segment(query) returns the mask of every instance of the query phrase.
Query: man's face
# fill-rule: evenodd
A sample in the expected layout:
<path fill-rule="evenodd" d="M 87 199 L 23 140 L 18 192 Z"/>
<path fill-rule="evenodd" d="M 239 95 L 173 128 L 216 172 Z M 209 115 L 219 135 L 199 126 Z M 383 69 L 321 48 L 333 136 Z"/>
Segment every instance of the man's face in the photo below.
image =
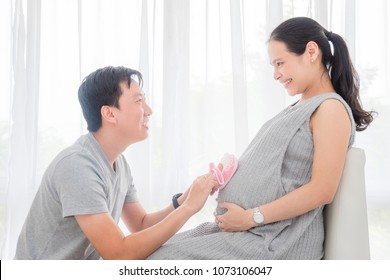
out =
<path fill-rule="evenodd" d="M 134 79 L 131 83 L 130 88 L 127 86 L 127 82 L 121 82 L 122 95 L 119 99 L 119 108 L 114 108 L 115 112 L 115 116 L 117 120 L 117 127 L 119 135 L 125 139 L 131 144 L 146 139 L 148 135 L 148 125 L 149 117 L 152 113 L 151 109 L 145 101 L 145 97 L 143 91 L 139 87 L 138 83 Z"/>

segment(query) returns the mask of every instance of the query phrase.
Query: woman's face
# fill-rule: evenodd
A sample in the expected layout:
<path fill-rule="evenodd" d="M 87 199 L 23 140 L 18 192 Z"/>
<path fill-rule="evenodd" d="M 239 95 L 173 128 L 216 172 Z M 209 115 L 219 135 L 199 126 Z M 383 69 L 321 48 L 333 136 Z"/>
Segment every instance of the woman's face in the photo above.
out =
<path fill-rule="evenodd" d="M 284 87 L 287 91 L 290 96 L 293 96 L 299 94 L 305 94 L 310 88 L 310 80 L 311 76 L 310 69 L 310 61 L 305 54 L 301 55 L 297 55 L 289 51 L 284 43 L 280 41 L 270 40 L 268 47 L 268 51 L 271 65 L 274 69 L 274 79 L 280 82 Z"/>

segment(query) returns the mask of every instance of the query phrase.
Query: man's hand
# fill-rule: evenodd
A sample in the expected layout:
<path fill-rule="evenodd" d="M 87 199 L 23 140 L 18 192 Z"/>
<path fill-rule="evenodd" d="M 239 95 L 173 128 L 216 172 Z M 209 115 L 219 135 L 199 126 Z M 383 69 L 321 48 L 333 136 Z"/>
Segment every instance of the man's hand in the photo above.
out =
<path fill-rule="evenodd" d="M 195 179 L 190 188 L 187 196 L 182 205 L 185 205 L 195 213 L 199 211 L 204 205 L 207 199 L 211 193 L 213 189 L 219 185 L 214 175 L 210 172 L 206 174 Z"/>

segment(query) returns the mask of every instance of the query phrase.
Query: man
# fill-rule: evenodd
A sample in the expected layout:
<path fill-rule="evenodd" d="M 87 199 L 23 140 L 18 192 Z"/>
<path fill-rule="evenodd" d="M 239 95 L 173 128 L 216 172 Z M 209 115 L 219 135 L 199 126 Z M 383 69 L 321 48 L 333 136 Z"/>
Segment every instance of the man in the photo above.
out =
<path fill-rule="evenodd" d="M 55 158 L 46 171 L 19 237 L 15 259 L 143 259 L 157 249 L 179 230 L 190 217 L 202 208 L 208 196 L 218 184 L 214 176 L 210 173 L 197 178 L 184 194 L 174 196 L 172 204 L 160 211 L 148 215 L 138 201 L 129 166 L 122 153 L 129 145 L 145 139 L 148 135 L 148 121 L 152 111 L 146 102 L 142 89 L 142 75 L 137 71 L 122 67 L 106 67 L 97 70 L 85 78 L 79 89 L 79 99 L 88 127 L 89 133 L 81 137 L 71 146 L 63 151 Z M 132 234 L 124 236 L 117 224 L 121 215 L 124 222 Z"/>

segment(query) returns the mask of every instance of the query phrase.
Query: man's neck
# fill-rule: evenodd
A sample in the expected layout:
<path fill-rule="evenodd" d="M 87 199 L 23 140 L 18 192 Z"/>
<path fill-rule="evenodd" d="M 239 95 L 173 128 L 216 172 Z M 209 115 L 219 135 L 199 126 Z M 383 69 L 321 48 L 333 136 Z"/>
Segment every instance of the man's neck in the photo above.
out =
<path fill-rule="evenodd" d="M 122 146 L 120 142 L 116 139 L 114 135 L 106 132 L 103 132 L 101 129 L 96 132 L 92 132 L 92 134 L 95 138 L 101 147 L 109 162 L 112 168 L 115 170 L 115 166 L 114 164 L 119 155 L 124 151 L 126 147 L 124 149 Z"/>

